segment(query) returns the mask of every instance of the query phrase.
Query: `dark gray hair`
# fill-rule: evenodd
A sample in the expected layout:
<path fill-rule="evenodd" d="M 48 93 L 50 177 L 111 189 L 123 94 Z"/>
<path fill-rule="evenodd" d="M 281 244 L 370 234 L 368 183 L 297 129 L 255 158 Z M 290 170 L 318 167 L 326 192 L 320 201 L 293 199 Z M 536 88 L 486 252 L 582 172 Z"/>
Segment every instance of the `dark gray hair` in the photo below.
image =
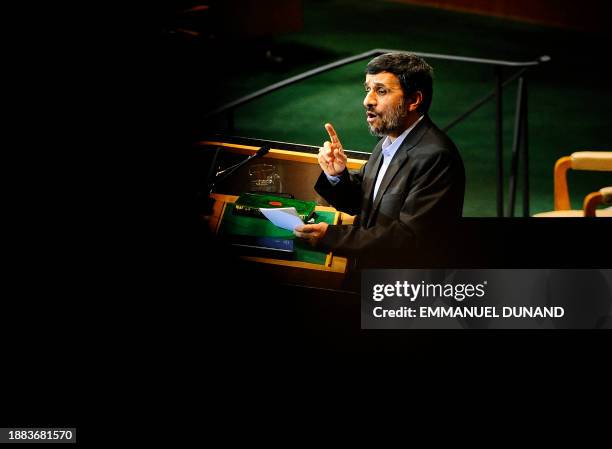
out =
<path fill-rule="evenodd" d="M 389 72 L 397 76 L 404 94 L 404 100 L 410 95 L 417 91 L 421 91 L 423 99 L 418 109 L 419 112 L 426 114 L 430 107 L 433 94 L 433 68 L 421 58 L 413 54 L 402 52 L 393 52 L 384 54 L 376 57 L 369 62 L 366 68 L 366 74 L 377 74 L 383 72 Z"/>

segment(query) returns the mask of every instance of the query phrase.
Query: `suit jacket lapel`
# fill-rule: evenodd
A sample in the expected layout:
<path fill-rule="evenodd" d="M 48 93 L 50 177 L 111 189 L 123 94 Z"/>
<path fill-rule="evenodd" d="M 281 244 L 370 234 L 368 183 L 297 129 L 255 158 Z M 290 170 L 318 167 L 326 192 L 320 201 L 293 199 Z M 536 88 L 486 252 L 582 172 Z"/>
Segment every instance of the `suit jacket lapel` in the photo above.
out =
<path fill-rule="evenodd" d="M 364 199 L 363 197 L 361 223 L 367 223 L 370 212 L 372 208 L 373 198 L 373 190 L 382 158 L 382 151 L 381 151 L 383 139 L 381 139 L 375 148 L 367 164 L 365 173 L 364 174 L 363 185 Z"/>
<path fill-rule="evenodd" d="M 425 116 L 421 121 L 407 136 L 400 147 L 395 154 L 384 176 L 369 214 L 367 226 L 370 226 L 370 222 L 375 214 L 371 211 L 376 211 L 380 204 L 382 197 L 396 175 L 407 160 L 410 150 L 419 143 L 423 136 L 430 127 L 430 122 L 429 117 Z M 379 156 L 382 158 L 382 151 Z M 376 175 L 374 175 L 375 180 Z"/>

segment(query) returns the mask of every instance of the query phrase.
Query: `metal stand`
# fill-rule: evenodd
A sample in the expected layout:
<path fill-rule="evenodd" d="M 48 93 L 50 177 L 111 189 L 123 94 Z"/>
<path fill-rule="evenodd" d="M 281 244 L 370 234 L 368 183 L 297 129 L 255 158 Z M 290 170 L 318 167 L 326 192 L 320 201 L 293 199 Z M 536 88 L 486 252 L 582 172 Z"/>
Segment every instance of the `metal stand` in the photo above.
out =
<path fill-rule="evenodd" d="M 495 76 L 496 80 L 495 89 L 496 111 L 496 151 L 497 185 L 496 192 L 497 216 L 502 218 L 503 214 L 503 111 L 502 107 L 503 101 L 502 70 L 501 66 L 495 66 Z"/>
<path fill-rule="evenodd" d="M 509 202 L 507 212 L 507 217 L 513 217 L 515 208 L 517 180 L 519 169 L 519 163 L 522 162 L 523 182 L 523 216 L 529 217 L 529 189 L 528 166 L 528 150 L 527 109 L 527 82 L 525 76 L 521 76 L 518 81 L 517 97 L 514 132 L 514 137 L 512 151 L 511 170 L 509 182 Z"/>

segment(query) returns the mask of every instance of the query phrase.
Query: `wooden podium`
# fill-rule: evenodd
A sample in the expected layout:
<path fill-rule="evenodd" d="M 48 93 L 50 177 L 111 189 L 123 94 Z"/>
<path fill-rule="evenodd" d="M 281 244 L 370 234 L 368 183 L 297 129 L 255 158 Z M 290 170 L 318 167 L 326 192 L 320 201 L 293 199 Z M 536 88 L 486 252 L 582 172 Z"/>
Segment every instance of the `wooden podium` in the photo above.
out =
<path fill-rule="evenodd" d="M 316 201 L 325 204 L 324 199 L 318 196 L 313 187 L 321 172 L 317 159 L 318 148 L 313 146 L 255 139 L 223 136 L 216 137 L 198 142 L 196 149 L 201 158 L 196 164 L 210 165 L 211 156 L 216 152 L 222 163 L 226 167 L 243 160 L 245 155 L 253 155 L 262 145 L 268 145 L 272 149 L 258 162 L 274 165 L 282 177 L 284 191 L 292 193 L 296 198 Z M 329 252 L 324 264 L 259 257 L 241 256 L 244 260 L 257 265 L 257 269 L 263 269 L 280 282 L 326 288 L 340 288 L 347 270 L 348 259 Z M 215 201 L 211 216 L 207 217 L 211 231 L 216 235 L 219 231 L 226 204 L 235 202 L 241 192 L 248 191 L 249 164 L 236 171 L 230 179 L 216 186 L 216 190 L 224 194 L 213 193 L 211 196 Z M 315 210 L 335 213 L 333 224 L 353 224 L 354 217 L 326 205 L 319 205 Z M 369 159 L 369 154 L 345 150 L 348 156 L 347 167 L 353 170 L 359 169 Z"/>

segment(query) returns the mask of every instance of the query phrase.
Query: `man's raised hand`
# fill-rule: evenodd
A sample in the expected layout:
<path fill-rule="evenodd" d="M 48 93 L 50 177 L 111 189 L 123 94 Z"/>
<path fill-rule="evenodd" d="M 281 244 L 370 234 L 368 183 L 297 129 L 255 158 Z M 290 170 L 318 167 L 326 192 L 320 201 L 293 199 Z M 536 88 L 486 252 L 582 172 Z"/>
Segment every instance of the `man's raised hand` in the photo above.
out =
<path fill-rule="evenodd" d="M 330 137 L 331 142 L 326 140 L 323 145 L 319 150 L 318 161 L 323 171 L 330 176 L 338 176 L 345 170 L 347 158 L 345 154 L 341 143 L 335 130 L 331 124 L 327 123 L 325 127 Z"/>

